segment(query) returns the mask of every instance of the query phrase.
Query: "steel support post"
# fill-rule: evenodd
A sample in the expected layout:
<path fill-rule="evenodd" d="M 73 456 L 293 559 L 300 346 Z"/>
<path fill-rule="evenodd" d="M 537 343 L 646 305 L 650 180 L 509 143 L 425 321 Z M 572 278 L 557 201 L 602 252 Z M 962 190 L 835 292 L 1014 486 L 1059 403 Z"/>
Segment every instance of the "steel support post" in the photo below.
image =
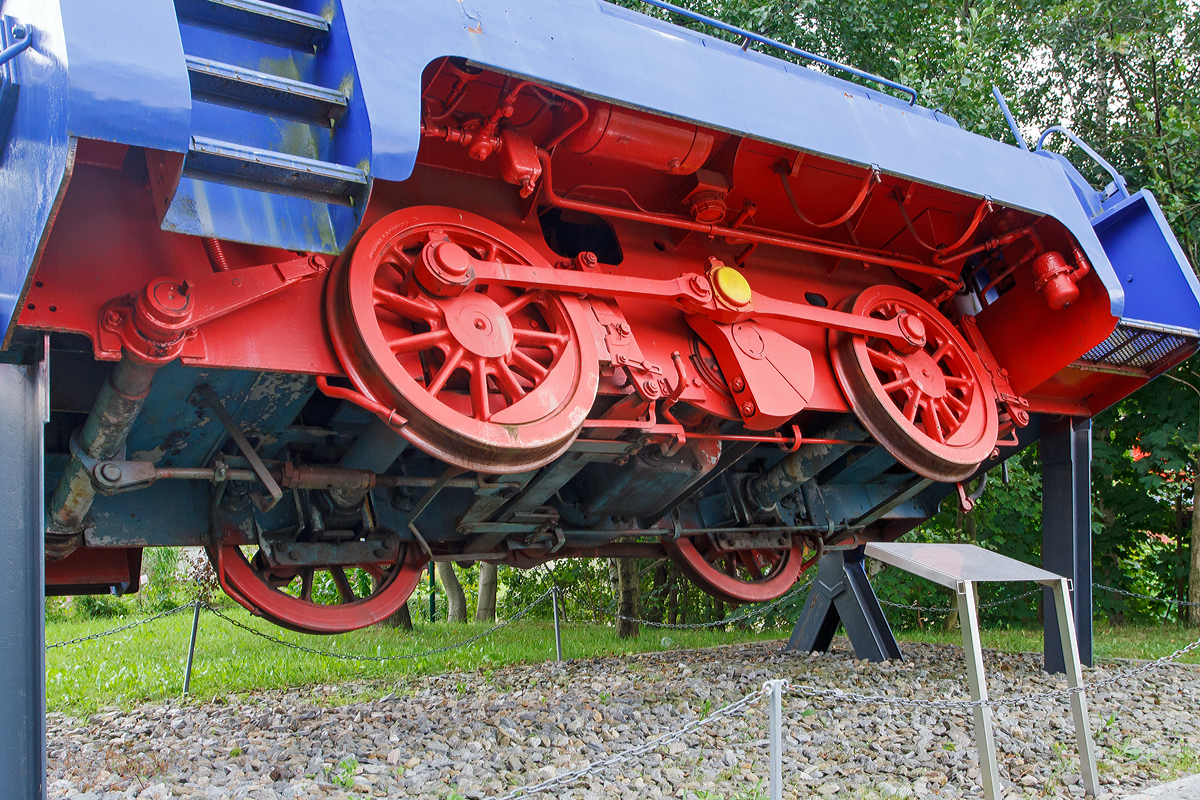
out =
<path fill-rule="evenodd" d="M 182 694 L 185 699 L 188 694 L 190 689 L 190 685 L 201 610 L 201 604 L 197 600 L 194 605 L 194 612 L 186 663 Z"/>
<path fill-rule="evenodd" d="M 1042 553 L 1044 569 L 1070 579 L 1072 583 L 1072 604 L 1080 661 L 1090 666 L 1093 662 L 1092 631 L 1091 500 L 1090 496 L 1091 420 L 1058 417 L 1042 419 L 1040 452 L 1042 465 Z M 1054 603 L 1053 590 L 1047 586 L 1043 591 L 1044 625 L 1044 664 L 1047 672 L 1062 674 L 1066 669 L 1057 621 L 1049 611 Z"/>
<path fill-rule="evenodd" d="M 1082 686 L 1083 680 L 1073 616 L 1071 612 L 1067 582 L 1064 578 L 1051 587 L 1054 597 L 1057 621 L 1060 631 L 1061 655 L 1065 663 L 1068 686 L 1074 689 Z M 1095 797 L 1099 791 L 1098 777 L 1094 747 L 1087 710 L 1086 698 L 1082 690 L 1071 693 L 1070 701 L 1081 768 L 1081 777 L 1086 796 Z"/>
<path fill-rule="evenodd" d="M 769 740 L 770 778 L 769 782 L 770 800 L 782 800 L 783 794 L 782 767 L 782 699 L 784 680 L 771 680 L 766 682 L 764 686 L 769 692 Z"/>
<path fill-rule="evenodd" d="M 875 662 L 902 659 L 901 652 L 865 572 L 862 548 L 848 551 L 833 551 L 825 554 L 819 561 L 817 575 L 802 612 L 784 650 L 800 652 L 827 651 L 840 623 L 845 629 L 857 657 Z"/>
<path fill-rule="evenodd" d="M 986 703 L 988 699 L 977 616 L 977 610 L 973 581 L 963 581 L 957 593 L 960 626 L 962 633 L 970 696 L 973 701 Z M 992 709 L 986 705 L 972 708 L 981 777 L 986 800 L 999 800 L 1002 794 L 992 723 Z"/>
<path fill-rule="evenodd" d="M 6 796 L 18 800 L 39 800 L 46 795 L 44 568 L 43 426 L 48 416 L 48 362 L 26 366 L 0 365 L 0 475 L 0 505 L 5 510 L 0 521 L 0 616 L 0 716 L 5 741 L 0 750 L 0 769 Z"/>
<path fill-rule="evenodd" d="M 559 611 L 558 588 L 556 586 L 551 588 L 551 593 L 553 617 L 556 657 L 556 662 L 562 662 L 562 650 Z"/>

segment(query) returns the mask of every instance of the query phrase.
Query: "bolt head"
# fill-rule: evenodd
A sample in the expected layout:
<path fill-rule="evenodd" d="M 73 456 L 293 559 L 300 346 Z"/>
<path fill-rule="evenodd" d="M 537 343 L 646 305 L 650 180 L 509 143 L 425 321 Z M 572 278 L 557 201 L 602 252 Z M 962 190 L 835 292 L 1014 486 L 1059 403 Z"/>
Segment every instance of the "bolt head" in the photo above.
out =
<path fill-rule="evenodd" d="M 101 476 L 105 481 L 114 482 L 121 480 L 123 474 L 121 469 L 117 464 L 109 462 L 102 465 L 100 469 Z"/>
<path fill-rule="evenodd" d="M 735 377 L 732 382 L 732 387 L 735 392 L 740 392 L 744 391 L 745 387 L 745 383 L 742 377 Z"/>
<path fill-rule="evenodd" d="M 756 407 L 754 403 L 748 401 L 741 406 L 741 411 L 744 417 L 748 417 L 753 416 L 756 412 Z"/>

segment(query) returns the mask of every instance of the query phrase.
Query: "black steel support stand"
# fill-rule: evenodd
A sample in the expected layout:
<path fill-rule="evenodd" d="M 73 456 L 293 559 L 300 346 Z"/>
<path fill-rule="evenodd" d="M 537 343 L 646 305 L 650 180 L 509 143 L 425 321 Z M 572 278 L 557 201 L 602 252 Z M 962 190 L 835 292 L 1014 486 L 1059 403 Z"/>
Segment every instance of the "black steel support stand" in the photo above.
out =
<path fill-rule="evenodd" d="M 1073 585 L 1072 600 L 1080 661 L 1090 667 L 1093 661 L 1090 467 L 1091 463 L 1091 420 L 1058 417 L 1041 419 L 1041 429 L 1043 568 L 1070 579 Z M 1062 674 L 1065 670 L 1057 622 L 1052 612 L 1054 601 L 1050 589 L 1044 589 L 1044 665 L 1047 672 Z"/>
<path fill-rule="evenodd" d="M 5 797 L 23 800 L 46 797 L 46 782 L 44 586 L 43 405 L 48 390 L 43 363 L 29 366 L 0 365 L 0 476 L 0 509 L 0 609 L 0 726 L 5 738 L 0 750 L 0 767 Z"/>
<path fill-rule="evenodd" d="M 819 562 L 817 576 L 798 621 L 784 650 L 798 652 L 827 651 L 840 623 L 845 629 L 857 657 L 875 662 L 903 659 L 899 647 L 866 575 L 862 547 L 848 551 L 836 551 L 825 554 Z"/>

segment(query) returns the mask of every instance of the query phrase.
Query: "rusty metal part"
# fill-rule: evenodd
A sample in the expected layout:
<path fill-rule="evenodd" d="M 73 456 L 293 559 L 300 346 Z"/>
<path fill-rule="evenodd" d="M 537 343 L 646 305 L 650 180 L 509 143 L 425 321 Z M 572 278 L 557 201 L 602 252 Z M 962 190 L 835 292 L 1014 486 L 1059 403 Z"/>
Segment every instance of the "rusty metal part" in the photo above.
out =
<path fill-rule="evenodd" d="M 88 527 L 88 516 L 95 494 L 91 471 L 95 462 L 108 460 L 122 453 L 125 441 L 144 403 L 157 367 L 126 355 L 109 373 L 83 426 L 72 438 L 72 455 L 47 505 L 46 531 L 55 554 L 62 558 L 82 542 L 83 531 Z"/>
<path fill-rule="evenodd" d="M 772 508 L 782 498 L 798 490 L 801 486 L 858 444 L 869 437 L 867 433 L 855 420 L 846 418 L 823 432 L 826 442 L 805 444 L 773 466 L 748 482 L 745 488 L 746 498 L 752 507 L 764 510 Z"/>
<path fill-rule="evenodd" d="M 400 554 L 402 543 L 398 534 L 394 532 L 375 532 L 363 539 L 343 542 L 317 541 L 295 541 L 289 538 L 264 534 L 259 537 L 260 550 L 269 565 L 277 567 L 304 567 L 350 566 L 373 563 L 394 563 Z"/>
<path fill-rule="evenodd" d="M 209 408 L 221 423 L 251 466 L 258 479 L 267 489 L 270 495 L 269 501 L 264 498 L 262 502 L 257 503 L 262 511 L 267 512 L 276 505 L 282 497 L 282 490 L 276 482 L 239 427 L 210 386 L 204 384 L 197 387 L 195 391 L 199 398 L 198 407 Z"/>

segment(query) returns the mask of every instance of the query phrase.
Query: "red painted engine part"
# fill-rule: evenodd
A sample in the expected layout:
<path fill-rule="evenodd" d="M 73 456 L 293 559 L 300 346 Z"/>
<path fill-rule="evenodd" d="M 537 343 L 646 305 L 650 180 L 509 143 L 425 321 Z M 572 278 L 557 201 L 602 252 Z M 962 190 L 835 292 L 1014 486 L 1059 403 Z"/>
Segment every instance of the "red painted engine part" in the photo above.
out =
<path fill-rule="evenodd" d="M 863 291 L 849 306 L 854 314 L 881 319 L 896 319 L 906 314 L 910 324 L 920 326 L 926 340 L 923 346 L 907 353 L 880 339 L 831 332 L 831 352 L 840 386 L 865 427 L 897 460 L 917 473 L 947 483 L 966 479 L 991 453 L 997 441 L 998 425 L 995 390 L 977 356 L 952 324 L 934 308 L 911 293 L 895 287 L 881 286 Z"/>
<path fill-rule="evenodd" d="M 739 604 L 774 600 L 788 591 L 808 564 L 803 561 L 803 546 L 799 537 L 794 537 L 790 549 L 756 549 L 722 550 L 707 537 L 693 539 L 683 538 L 663 544 L 672 559 L 687 576 L 707 593 L 723 601 Z"/>
<path fill-rule="evenodd" d="M 589 117 L 585 125 L 565 140 L 564 145 L 573 153 L 628 163 L 675 175 L 689 175 L 700 169 L 710 155 L 714 141 L 713 136 L 699 127 L 604 103 L 591 102 L 589 106 Z"/>
<path fill-rule="evenodd" d="M 327 294 L 328 329 L 344 369 L 370 410 L 395 409 L 383 418 L 412 443 L 451 465 L 494 473 L 521 472 L 544 465 L 564 452 L 578 433 L 594 401 L 600 376 L 596 346 L 583 306 L 577 298 L 534 287 L 521 291 L 498 282 L 482 291 L 462 291 L 469 279 L 464 254 L 553 271 L 540 255 L 506 230 L 476 215 L 436 207 L 417 207 L 394 213 L 373 226 L 341 264 Z"/>
<path fill-rule="evenodd" d="M 1034 289 L 1044 296 L 1049 307 L 1054 310 L 1065 308 L 1078 299 L 1081 291 L 1075 284 L 1090 272 L 1090 265 L 1081 251 L 1077 250 L 1075 254 L 1077 266 L 1073 269 L 1067 264 L 1065 258 L 1057 251 L 1045 252 L 1033 261 L 1032 270 L 1035 280 Z"/>
<path fill-rule="evenodd" d="M 139 589 L 142 557 L 142 548 L 79 548 L 63 559 L 45 561 L 45 586 L 47 596 L 86 594 L 107 594 L 113 587 L 120 587 L 123 593 L 134 593 Z"/>

